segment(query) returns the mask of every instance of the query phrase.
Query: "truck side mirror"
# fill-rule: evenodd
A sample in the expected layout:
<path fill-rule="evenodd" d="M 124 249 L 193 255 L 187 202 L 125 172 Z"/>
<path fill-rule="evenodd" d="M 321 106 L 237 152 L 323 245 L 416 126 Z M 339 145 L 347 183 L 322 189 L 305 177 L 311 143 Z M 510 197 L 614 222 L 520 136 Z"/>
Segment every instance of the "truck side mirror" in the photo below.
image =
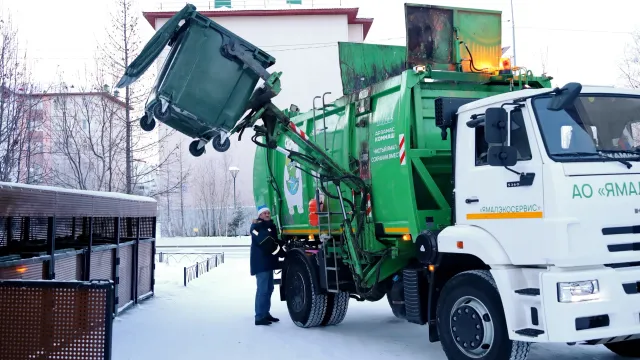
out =
<path fill-rule="evenodd" d="M 494 145 L 488 149 L 487 159 L 489 166 L 514 166 L 517 162 L 517 158 L 518 156 L 516 148 L 512 146 Z"/>
<path fill-rule="evenodd" d="M 488 108 L 485 113 L 485 141 L 489 144 L 497 144 L 495 143 L 504 144 L 507 140 L 508 116 L 506 110 L 503 108 Z"/>

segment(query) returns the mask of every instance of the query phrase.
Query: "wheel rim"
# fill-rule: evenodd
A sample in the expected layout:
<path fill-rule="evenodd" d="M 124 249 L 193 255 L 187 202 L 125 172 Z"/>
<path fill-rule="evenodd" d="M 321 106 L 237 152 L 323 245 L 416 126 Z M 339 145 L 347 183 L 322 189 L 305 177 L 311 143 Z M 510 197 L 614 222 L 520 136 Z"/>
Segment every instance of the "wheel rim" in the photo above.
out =
<path fill-rule="evenodd" d="M 170 109 L 169 110 L 170 104 L 163 112 L 162 109 L 162 104 L 163 103 L 159 102 L 155 105 L 155 113 L 154 115 L 160 119 L 163 119 L 167 117 L 169 113 Z"/>
<path fill-rule="evenodd" d="M 298 312 L 302 311 L 305 303 L 304 292 L 304 286 L 305 282 L 304 279 L 300 273 L 296 273 L 292 280 L 291 284 L 289 288 L 290 293 L 294 295 L 289 298 L 291 299 L 290 303 L 293 311 Z"/>
<path fill-rule="evenodd" d="M 458 300 L 453 307 L 450 316 L 450 328 L 453 340 L 461 351 L 468 357 L 477 358 L 483 357 L 491 350 L 494 340 L 495 329 L 491 317 L 487 308 L 482 302 L 475 298 L 470 296 L 465 296 Z"/>

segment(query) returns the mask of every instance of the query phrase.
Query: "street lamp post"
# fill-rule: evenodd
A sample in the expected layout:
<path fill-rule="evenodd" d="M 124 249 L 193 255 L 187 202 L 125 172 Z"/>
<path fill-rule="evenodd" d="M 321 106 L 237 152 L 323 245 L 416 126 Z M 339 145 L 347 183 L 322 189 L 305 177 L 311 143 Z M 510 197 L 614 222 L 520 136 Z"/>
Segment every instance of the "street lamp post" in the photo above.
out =
<path fill-rule="evenodd" d="M 516 53 L 515 26 L 514 13 L 513 4 L 513 0 L 510 1 L 511 9 L 511 13 L 512 31 L 513 59 L 513 65 L 515 68 L 516 64 Z"/>
<path fill-rule="evenodd" d="M 236 179 L 237 175 L 240 170 L 239 168 L 235 167 L 230 167 L 229 170 L 231 172 L 234 182 L 234 188 L 233 192 L 234 196 L 234 210 L 238 209 L 237 208 L 236 199 Z"/>
<path fill-rule="evenodd" d="M 229 170 L 233 178 L 234 190 L 233 188 L 234 204 L 234 209 L 233 218 L 235 222 L 236 210 L 237 212 L 236 193 L 236 179 L 237 175 L 240 170 L 238 167 L 233 167 L 233 166 L 229 168 Z M 234 229 L 234 236 L 237 235 L 237 229 Z M 225 212 L 226 214 L 226 209 Z"/>

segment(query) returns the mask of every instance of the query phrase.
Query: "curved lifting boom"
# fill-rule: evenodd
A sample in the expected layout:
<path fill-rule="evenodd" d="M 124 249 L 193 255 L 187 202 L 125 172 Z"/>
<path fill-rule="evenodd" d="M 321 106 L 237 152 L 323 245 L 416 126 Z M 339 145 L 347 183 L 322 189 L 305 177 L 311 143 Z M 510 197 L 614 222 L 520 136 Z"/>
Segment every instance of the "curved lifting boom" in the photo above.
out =
<path fill-rule="evenodd" d="M 270 100 L 280 92 L 280 81 L 281 71 L 270 74 L 249 54 L 241 50 L 236 51 L 231 44 L 225 50 L 228 54 L 236 56 L 264 80 L 263 86 L 255 90 L 250 99 L 246 108 L 250 112 L 230 131 L 229 136 L 237 132 L 240 140 L 245 128 L 253 127 L 256 134 L 251 138 L 256 145 L 280 152 L 297 164 L 307 168 L 306 172 L 317 178 L 327 196 L 337 198 L 341 203 L 343 236 L 345 241 L 346 253 L 342 255 L 344 260 L 351 268 L 357 288 L 369 288 L 376 282 L 375 275 L 385 258 L 391 252 L 390 247 L 378 252 L 365 251 L 362 247 L 362 239 L 368 234 L 374 234 L 373 224 L 366 221 L 366 200 L 370 190 L 363 180 L 342 167 L 290 120 L 288 116 L 274 105 Z M 357 207 L 342 196 L 341 183 L 359 195 L 359 203 Z M 286 136 L 299 146 L 300 151 L 294 151 L 277 145 L 279 136 Z M 338 190 L 337 196 L 328 194 L 322 183 L 333 182 Z M 352 217 L 347 211 L 344 202 L 351 207 Z M 261 135 L 266 139 L 263 144 L 256 139 Z M 371 265 L 372 261 L 376 264 L 367 267 L 367 271 L 363 271 L 363 264 Z M 256 125 L 257 120 L 262 120 L 264 125 Z M 329 214 L 317 213 L 321 215 Z"/>

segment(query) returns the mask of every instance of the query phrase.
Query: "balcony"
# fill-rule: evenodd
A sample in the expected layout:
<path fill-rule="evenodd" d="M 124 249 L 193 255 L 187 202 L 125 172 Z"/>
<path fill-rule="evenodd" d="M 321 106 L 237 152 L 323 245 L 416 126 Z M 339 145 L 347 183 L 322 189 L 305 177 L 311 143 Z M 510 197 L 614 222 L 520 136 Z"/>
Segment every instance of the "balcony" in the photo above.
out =
<path fill-rule="evenodd" d="M 195 6 L 198 11 L 209 10 L 221 10 L 225 9 L 248 10 L 275 9 L 302 9 L 327 8 L 358 7 L 357 0 L 221 0 L 199 1 L 189 2 Z M 185 6 L 186 2 L 163 2 L 158 3 L 156 10 L 163 11 L 177 11 L 181 9 Z"/>

